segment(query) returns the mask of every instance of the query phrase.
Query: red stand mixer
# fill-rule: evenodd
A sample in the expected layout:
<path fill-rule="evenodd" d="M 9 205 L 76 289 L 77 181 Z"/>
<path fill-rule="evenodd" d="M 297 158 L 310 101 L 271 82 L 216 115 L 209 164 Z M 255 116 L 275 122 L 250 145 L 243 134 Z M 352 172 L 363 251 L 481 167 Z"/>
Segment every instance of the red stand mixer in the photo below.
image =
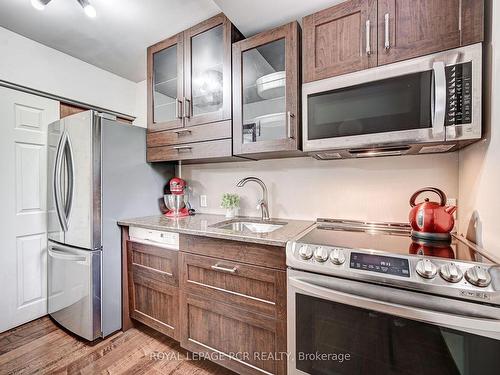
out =
<path fill-rule="evenodd" d="M 185 217 L 190 215 L 189 210 L 188 194 L 186 192 L 187 187 L 185 180 L 177 177 L 173 177 L 169 182 L 165 190 L 164 198 L 164 202 L 168 210 L 164 215 L 168 217 L 176 218 L 181 217 Z"/>

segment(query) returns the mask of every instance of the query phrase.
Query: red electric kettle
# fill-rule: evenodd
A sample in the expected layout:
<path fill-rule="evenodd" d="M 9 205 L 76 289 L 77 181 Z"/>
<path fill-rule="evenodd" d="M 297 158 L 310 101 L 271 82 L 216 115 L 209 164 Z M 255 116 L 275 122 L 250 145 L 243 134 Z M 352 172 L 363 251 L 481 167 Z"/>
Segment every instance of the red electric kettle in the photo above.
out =
<path fill-rule="evenodd" d="M 456 210 L 456 206 L 446 206 L 447 199 L 445 193 L 439 189 L 431 187 L 426 187 L 415 192 L 410 199 L 410 204 L 411 208 L 409 215 L 410 224 L 413 230 L 411 235 L 420 238 L 434 240 L 450 240 L 450 233 L 454 226 L 454 221 L 453 214 Z M 440 198 L 440 203 L 431 201 L 427 197 L 423 202 L 416 204 L 416 199 L 422 192 L 435 192 Z"/>

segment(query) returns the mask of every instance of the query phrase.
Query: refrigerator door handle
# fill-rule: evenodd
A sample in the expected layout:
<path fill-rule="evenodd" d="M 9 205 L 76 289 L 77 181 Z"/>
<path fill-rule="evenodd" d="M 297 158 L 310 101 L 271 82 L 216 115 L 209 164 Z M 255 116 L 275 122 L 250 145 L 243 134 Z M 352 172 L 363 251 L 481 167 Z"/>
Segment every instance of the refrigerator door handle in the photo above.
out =
<path fill-rule="evenodd" d="M 62 185 L 61 177 L 61 173 L 63 152 L 66 141 L 66 132 L 63 132 L 59 141 L 58 147 L 57 148 L 54 166 L 53 182 L 54 194 L 54 200 L 57 216 L 63 232 L 67 231 L 66 223 L 63 217 L 63 211 L 61 205 L 61 201 L 62 197 L 61 192 L 61 183 Z"/>
<path fill-rule="evenodd" d="M 68 168 L 68 183 L 67 190 L 65 194 L 66 197 L 64 211 L 64 216 L 67 229 L 69 226 L 69 219 L 71 212 L 73 204 L 74 193 L 75 183 L 75 176 L 73 150 L 70 138 L 66 132 L 65 148 L 65 152 L 66 164 Z"/>
<path fill-rule="evenodd" d="M 83 256 L 72 255 L 64 252 L 55 250 L 55 246 L 50 249 L 49 247 L 48 254 L 53 258 L 68 261 L 84 262 L 88 259 Z"/>

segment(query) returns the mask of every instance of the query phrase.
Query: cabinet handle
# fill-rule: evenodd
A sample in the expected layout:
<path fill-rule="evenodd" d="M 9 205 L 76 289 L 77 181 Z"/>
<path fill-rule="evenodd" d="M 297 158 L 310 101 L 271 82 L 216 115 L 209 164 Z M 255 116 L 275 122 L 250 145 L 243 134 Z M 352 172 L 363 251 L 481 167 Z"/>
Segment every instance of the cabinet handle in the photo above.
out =
<path fill-rule="evenodd" d="M 184 117 L 189 118 L 191 117 L 191 100 L 187 98 L 184 98 L 184 112 L 183 110 Z"/>
<path fill-rule="evenodd" d="M 384 17 L 385 19 L 385 40 L 384 47 L 386 51 L 390 49 L 390 24 L 389 26 L 390 17 L 389 13 L 386 13 Z"/>
<path fill-rule="evenodd" d="M 291 111 L 288 111 L 287 114 L 287 137 L 293 139 L 292 126 L 292 119 L 296 117 L 295 116 Z"/>
<path fill-rule="evenodd" d="M 192 146 L 173 146 L 173 149 L 177 150 L 179 152 L 183 150 L 190 151 L 192 148 Z"/>
<path fill-rule="evenodd" d="M 182 101 L 177 98 L 176 99 L 176 110 L 175 114 L 176 118 L 181 119 L 182 119 L 183 116 L 182 111 Z"/>
<path fill-rule="evenodd" d="M 186 129 L 175 131 L 173 132 L 180 136 L 182 135 L 186 135 L 191 134 L 191 130 Z"/>
<path fill-rule="evenodd" d="M 212 265 L 211 267 L 213 270 L 225 272 L 231 273 L 235 273 L 236 272 L 238 267 L 236 266 L 232 267 L 234 268 L 229 268 L 223 267 L 217 264 L 216 265 Z"/>
<path fill-rule="evenodd" d="M 366 23 L 366 53 L 369 57 L 371 54 L 370 35 L 370 20 L 367 20 Z"/>

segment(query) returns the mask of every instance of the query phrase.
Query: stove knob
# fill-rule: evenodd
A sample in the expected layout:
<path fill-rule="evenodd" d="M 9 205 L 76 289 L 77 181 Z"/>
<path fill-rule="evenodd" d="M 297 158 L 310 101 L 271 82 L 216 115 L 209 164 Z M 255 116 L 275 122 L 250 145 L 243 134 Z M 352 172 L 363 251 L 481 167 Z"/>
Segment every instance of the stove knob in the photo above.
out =
<path fill-rule="evenodd" d="M 345 257 L 344 253 L 342 249 L 335 248 L 330 254 L 330 258 L 331 262 L 337 265 L 340 265 L 344 263 L 345 261 Z"/>
<path fill-rule="evenodd" d="M 318 247 L 314 252 L 314 256 L 315 260 L 322 263 L 325 262 L 328 258 L 328 254 L 327 250 L 322 247 Z"/>
<path fill-rule="evenodd" d="M 440 269 L 440 274 L 443 279 L 449 282 L 455 283 L 460 281 L 461 280 L 463 276 L 462 272 L 459 267 L 455 264 L 453 263 L 443 265 Z"/>
<path fill-rule="evenodd" d="M 489 285 L 491 281 L 491 277 L 487 269 L 483 267 L 477 266 L 475 266 L 468 269 L 465 274 L 467 281 L 476 286 L 481 287 L 485 287 Z"/>
<path fill-rule="evenodd" d="M 301 259 L 308 260 L 312 257 L 313 253 L 311 248 L 310 248 L 306 245 L 302 245 L 299 249 L 298 253 Z"/>
<path fill-rule="evenodd" d="M 422 277 L 427 279 L 431 279 L 435 277 L 437 273 L 437 267 L 428 259 L 422 259 L 417 263 L 416 268 L 417 273 Z"/>

